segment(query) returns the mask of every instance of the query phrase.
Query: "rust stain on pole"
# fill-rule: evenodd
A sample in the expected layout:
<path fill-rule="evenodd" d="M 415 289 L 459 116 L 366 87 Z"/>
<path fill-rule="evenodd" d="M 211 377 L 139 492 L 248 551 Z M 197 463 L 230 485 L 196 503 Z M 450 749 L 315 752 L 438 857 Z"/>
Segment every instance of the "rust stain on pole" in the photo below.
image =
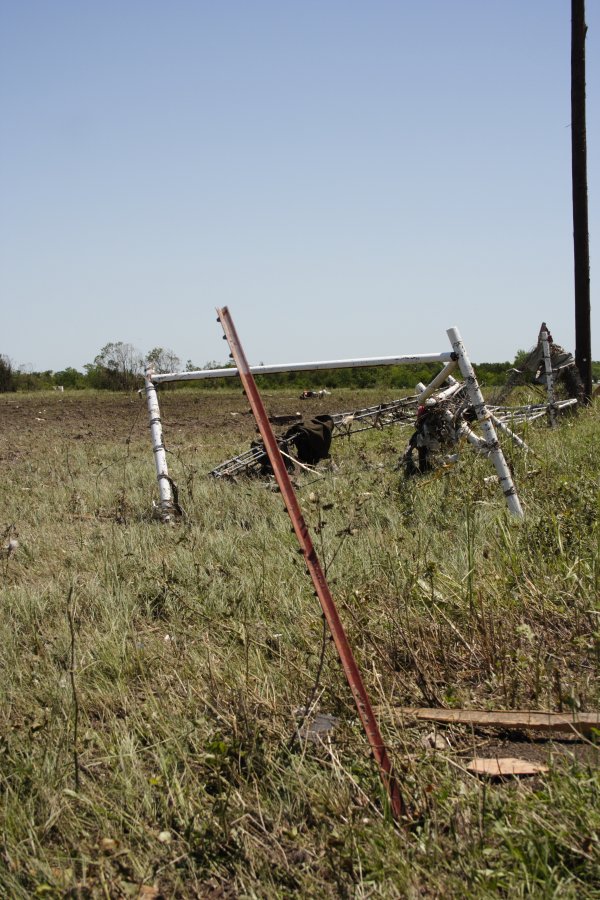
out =
<path fill-rule="evenodd" d="M 357 708 L 358 714 L 379 767 L 382 781 L 389 795 L 391 811 L 396 820 L 406 815 L 406 806 L 396 778 L 367 693 L 310 535 L 261 398 L 227 307 L 217 309 L 218 319 L 222 326 L 265 446 L 266 451 L 304 556 L 306 565 L 312 580 L 341 661 Z"/>

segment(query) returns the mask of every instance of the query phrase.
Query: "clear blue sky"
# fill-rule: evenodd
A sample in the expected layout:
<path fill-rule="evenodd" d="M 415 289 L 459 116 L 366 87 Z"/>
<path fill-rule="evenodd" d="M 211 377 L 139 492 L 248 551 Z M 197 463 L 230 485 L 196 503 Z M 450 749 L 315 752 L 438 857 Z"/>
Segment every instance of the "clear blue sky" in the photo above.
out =
<path fill-rule="evenodd" d="M 0 13 L 0 288 L 2 300 L 1 353 L 35 369 L 82 367 L 109 341 L 127 341 L 145 352 L 160 344 L 199 364 L 228 356 L 213 308 L 228 304 L 251 363 L 447 350 L 446 328 L 457 324 L 474 361 L 512 359 L 517 349 L 532 345 L 544 318 L 558 342 L 574 350 L 570 127 L 570 0 L 203 0 L 17 0 L 3 0 Z M 588 0 L 587 82 L 592 304 L 596 293 L 600 200 L 600 3 Z M 593 357 L 600 360 L 600 321 L 593 314 Z"/>

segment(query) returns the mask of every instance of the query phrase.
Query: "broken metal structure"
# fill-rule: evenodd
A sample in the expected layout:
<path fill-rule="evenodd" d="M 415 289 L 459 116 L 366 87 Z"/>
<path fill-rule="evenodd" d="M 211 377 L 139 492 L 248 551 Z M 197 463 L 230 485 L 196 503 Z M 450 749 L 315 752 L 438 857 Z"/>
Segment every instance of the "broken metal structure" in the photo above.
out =
<path fill-rule="evenodd" d="M 557 414 L 582 402 L 584 398 L 584 386 L 573 355 L 554 341 L 545 321 L 541 326 L 536 344 L 517 368 L 510 369 L 506 382 L 490 401 L 492 405 L 507 415 L 512 415 L 514 421 L 526 419 L 530 420 L 546 415 L 552 427 L 556 422 Z M 546 388 L 547 402 L 519 407 L 506 406 L 506 402 L 511 392 L 516 388 L 527 384 L 534 385 L 540 388 Z"/>
<path fill-rule="evenodd" d="M 329 369 L 431 363 L 439 363 L 442 367 L 429 384 L 414 397 L 333 417 L 332 435 L 351 434 L 373 427 L 382 427 L 389 424 L 414 422 L 417 408 L 433 395 L 459 369 L 464 381 L 460 388 L 465 391 L 473 419 L 478 421 L 483 434 L 480 438 L 464 420 L 458 423 L 460 434 L 484 452 L 493 462 L 509 510 L 515 517 L 522 518 L 523 513 L 512 477 L 497 438 L 495 424 L 500 425 L 499 419 L 487 408 L 473 368 L 457 328 L 453 327 L 446 331 L 453 350 L 444 352 L 370 358 L 349 359 L 255 366 L 249 369 L 252 375 L 297 371 L 311 371 Z M 149 368 L 146 372 L 145 387 L 162 516 L 166 521 L 177 511 L 172 480 L 169 475 L 156 387 L 159 383 L 217 378 L 239 377 L 238 368 L 229 367 L 191 372 L 156 374 Z M 218 477 L 233 475 L 250 467 L 263 464 L 266 448 L 258 446 L 216 468 L 212 474 Z"/>
<path fill-rule="evenodd" d="M 414 432 L 409 441 L 402 459 L 407 476 L 424 474 L 433 468 L 431 453 L 443 451 L 455 451 L 462 440 L 466 439 L 476 450 L 485 454 L 489 451 L 485 439 L 477 435 L 470 426 L 476 417 L 467 393 L 466 384 L 458 382 L 451 375 L 448 380 L 451 386 L 429 398 L 423 404 L 418 406 Z M 506 423 L 498 412 L 497 408 L 486 405 L 487 413 L 494 425 L 505 434 L 523 451 L 532 452 L 527 444 Z M 423 390 L 425 386 L 421 383 L 417 385 L 417 390 Z M 455 462 L 456 454 L 447 460 Z M 415 450 L 418 454 L 415 462 Z"/>
<path fill-rule="evenodd" d="M 403 456 L 404 469 L 408 475 L 422 474 L 432 468 L 432 455 L 438 452 L 450 453 L 449 461 L 454 461 L 456 448 L 464 438 L 477 450 L 486 453 L 486 441 L 475 433 L 471 426 L 476 417 L 464 382 L 459 383 L 449 374 L 444 382 L 449 386 L 440 391 L 432 392 L 442 381 L 444 369 L 428 388 L 422 383 L 417 385 L 418 394 L 369 408 L 331 415 L 333 422 L 332 437 L 348 436 L 364 430 L 392 425 L 407 425 L 415 428 Z M 556 425 L 558 414 L 575 406 L 581 399 L 581 382 L 572 356 L 554 342 L 544 322 L 536 346 L 525 359 L 521 369 L 510 370 L 506 385 L 502 387 L 495 401 L 487 402 L 486 407 L 493 424 L 524 452 L 531 452 L 524 440 L 512 430 L 514 426 L 547 416 L 550 426 Z M 220 464 L 209 473 L 215 477 L 232 478 L 239 474 L 271 474 L 264 464 L 266 456 L 262 443 L 254 442 L 250 449 Z M 548 402 L 518 406 L 499 405 L 517 385 L 526 383 L 527 379 L 536 386 L 546 386 Z M 281 450 L 289 455 L 295 449 L 294 436 L 286 431 L 278 438 Z M 302 417 L 298 413 L 296 417 L 275 417 L 272 424 L 284 424 L 291 420 L 298 422 Z M 557 387 L 570 395 L 560 399 Z M 299 462 L 307 462 L 296 452 Z"/>
<path fill-rule="evenodd" d="M 535 348 L 527 355 L 520 368 L 510 370 L 506 383 L 486 406 L 489 416 L 496 426 L 524 451 L 531 452 L 529 446 L 508 426 L 531 421 L 547 416 L 550 427 L 556 426 L 558 414 L 577 405 L 583 398 L 583 386 L 572 355 L 553 342 L 547 326 L 543 322 Z M 429 399 L 418 408 L 414 432 L 402 457 L 407 475 L 422 474 L 432 469 L 431 453 L 454 450 L 462 437 L 466 437 L 469 442 L 485 452 L 485 443 L 468 427 L 475 417 L 466 392 L 466 385 L 460 385 L 450 378 L 451 387 Z M 547 389 L 547 402 L 520 406 L 501 405 L 513 389 L 528 382 Z M 559 387 L 569 396 L 560 399 L 558 392 Z M 422 389 L 424 385 L 417 385 L 417 389 Z"/>
<path fill-rule="evenodd" d="M 415 396 L 350 412 L 340 413 L 330 415 L 333 423 L 332 438 L 347 437 L 372 428 L 381 428 L 396 424 L 411 425 L 414 421 L 419 399 Z M 216 478 L 231 478 L 243 472 L 250 473 L 261 473 L 265 455 L 263 443 L 257 443 L 245 452 L 222 463 L 209 473 Z M 282 451 L 289 453 L 294 445 L 294 435 L 286 432 L 277 439 Z"/>

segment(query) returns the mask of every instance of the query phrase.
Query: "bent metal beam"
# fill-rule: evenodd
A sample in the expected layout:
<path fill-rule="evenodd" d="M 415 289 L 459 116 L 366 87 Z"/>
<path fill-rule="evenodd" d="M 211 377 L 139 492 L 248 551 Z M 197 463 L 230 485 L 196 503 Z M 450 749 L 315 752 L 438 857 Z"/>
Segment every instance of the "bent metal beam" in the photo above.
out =
<path fill-rule="evenodd" d="M 253 375 L 270 374 L 301 371 L 314 371 L 332 369 L 364 367 L 377 367 L 393 365 L 412 365 L 424 363 L 448 363 L 454 359 L 451 351 L 441 353 L 431 353 L 403 356 L 389 356 L 291 363 L 252 366 L 248 369 Z M 154 383 L 158 383 L 174 381 L 199 380 L 214 378 L 235 377 L 239 374 L 237 368 L 232 366 L 225 368 L 196 370 L 191 372 L 155 374 L 151 377 Z"/>

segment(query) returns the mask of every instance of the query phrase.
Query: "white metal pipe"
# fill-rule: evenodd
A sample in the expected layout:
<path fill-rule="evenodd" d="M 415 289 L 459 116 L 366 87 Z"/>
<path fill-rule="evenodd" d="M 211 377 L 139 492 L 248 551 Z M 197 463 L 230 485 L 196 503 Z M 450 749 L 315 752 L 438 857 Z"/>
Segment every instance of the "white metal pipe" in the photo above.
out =
<path fill-rule="evenodd" d="M 449 383 L 450 387 L 439 393 L 436 399 L 441 400 L 446 399 L 454 394 L 463 385 L 455 379 L 450 373 L 445 380 Z M 415 389 L 417 393 L 417 400 L 422 399 L 420 395 L 427 390 L 427 386 L 422 381 L 416 384 Z"/>
<path fill-rule="evenodd" d="M 454 327 L 448 329 L 447 333 L 457 359 L 460 370 L 465 381 L 471 404 L 475 411 L 482 428 L 486 445 L 495 467 L 510 512 L 516 517 L 523 518 L 523 512 L 511 474 L 499 444 L 495 430 L 488 411 L 472 365 L 464 347 L 458 328 Z"/>
<path fill-rule="evenodd" d="M 462 383 L 452 379 L 454 383 L 444 390 L 439 392 L 436 399 L 441 402 L 450 398 L 460 391 L 464 386 Z"/>
<path fill-rule="evenodd" d="M 555 397 L 554 386 L 554 381 L 551 358 L 549 333 L 545 330 L 541 332 L 540 337 L 542 344 L 547 385 L 548 407 L 548 415 L 550 427 L 555 427 L 556 423 Z"/>
<path fill-rule="evenodd" d="M 145 375 L 145 387 L 149 418 L 149 423 L 158 484 L 162 517 L 163 521 L 169 521 L 174 510 L 172 487 L 167 465 L 157 393 L 153 381 L 153 374 L 151 369 L 147 369 Z"/>
<path fill-rule="evenodd" d="M 419 354 L 407 356 L 396 356 L 348 359 L 252 366 L 249 371 L 254 375 L 299 371 L 311 371 L 357 367 L 400 365 L 416 365 L 424 363 L 435 363 L 446 364 L 452 360 L 452 352 Z M 235 377 L 239 374 L 235 367 L 228 368 L 199 370 L 190 372 L 153 374 L 151 379 L 155 384 L 164 382 L 198 380 L 214 378 Z"/>
<path fill-rule="evenodd" d="M 435 398 L 438 402 L 446 400 L 455 394 L 464 386 L 462 384 L 451 377 L 447 379 L 452 384 L 443 391 L 439 392 Z M 426 386 L 423 382 L 419 382 L 415 387 L 417 394 L 417 400 L 422 400 L 422 393 L 426 390 Z"/>
<path fill-rule="evenodd" d="M 492 420 L 497 427 L 511 438 L 514 443 L 526 452 L 533 452 L 526 443 L 501 420 L 490 411 L 490 416 Z"/>
<path fill-rule="evenodd" d="M 439 386 L 440 386 L 451 376 L 452 372 L 456 369 L 458 364 L 455 360 L 451 359 L 444 367 L 422 391 L 417 398 L 420 403 L 424 402 L 424 400 L 431 396 Z M 416 388 L 419 389 L 419 384 Z"/>

